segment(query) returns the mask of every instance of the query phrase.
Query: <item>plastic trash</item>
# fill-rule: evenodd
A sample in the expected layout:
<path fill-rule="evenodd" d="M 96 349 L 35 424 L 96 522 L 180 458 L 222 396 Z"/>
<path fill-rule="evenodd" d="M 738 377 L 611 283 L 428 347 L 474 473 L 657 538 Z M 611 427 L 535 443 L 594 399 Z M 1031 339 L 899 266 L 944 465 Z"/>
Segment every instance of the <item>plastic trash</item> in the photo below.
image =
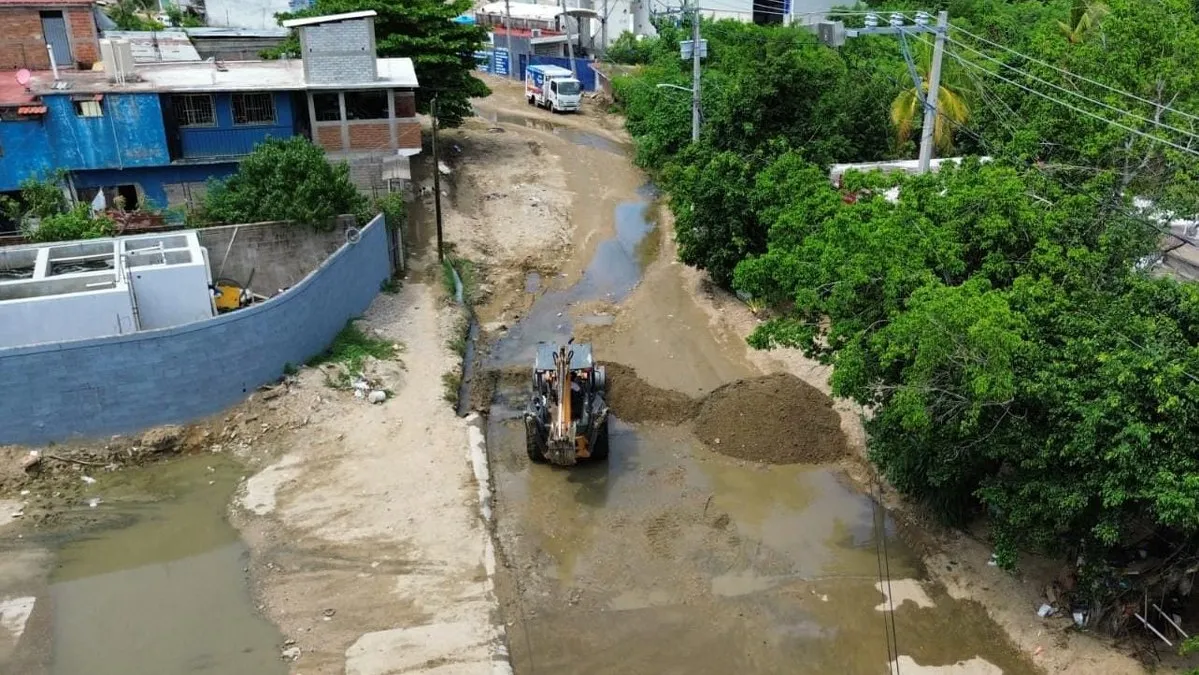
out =
<path fill-rule="evenodd" d="M 1053 613 L 1053 607 L 1047 603 L 1041 605 L 1037 612 L 1038 616 L 1041 618 L 1045 618 Z"/>

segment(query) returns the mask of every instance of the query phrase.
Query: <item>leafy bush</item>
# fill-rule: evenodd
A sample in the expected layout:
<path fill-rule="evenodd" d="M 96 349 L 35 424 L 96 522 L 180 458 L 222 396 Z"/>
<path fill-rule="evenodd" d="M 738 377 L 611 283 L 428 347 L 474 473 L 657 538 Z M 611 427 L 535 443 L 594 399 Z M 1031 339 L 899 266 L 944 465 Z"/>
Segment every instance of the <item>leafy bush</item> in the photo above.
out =
<path fill-rule="evenodd" d="M 653 56 L 655 46 L 657 42 L 655 38 L 639 38 L 631 32 L 626 31 L 619 36 L 608 48 L 605 53 L 606 58 L 616 63 L 636 65 L 649 63 Z"/>
<path fill-rule="evenodd" d="M 105 216 L 93 217 L 87 204 L 78 204 L 69 210 L 42 217 L 38 221 L 26 220 L 22 227 L 22 233 L 28 239 L 35 242 L 49 242 L 96 238 L 111 236 L 115 230 L 115 223 Z"/>
<path fill-rule="evenodd" d="M 348 167 L 345 163 L 330 164 L 323 151 L 302 137 L 293 137 L 286 140 L 270 139 L 260 144 L 240 164 L 237 173 L 223 181 L 211 181 L 203 206 L 197 215 L 200 220 L 210 223 L 242 223 L 283 220 L 319 227 L 328 227 L 334 216 L 345 214 L 365 215 L 367 203 L 350 181 Z"/>

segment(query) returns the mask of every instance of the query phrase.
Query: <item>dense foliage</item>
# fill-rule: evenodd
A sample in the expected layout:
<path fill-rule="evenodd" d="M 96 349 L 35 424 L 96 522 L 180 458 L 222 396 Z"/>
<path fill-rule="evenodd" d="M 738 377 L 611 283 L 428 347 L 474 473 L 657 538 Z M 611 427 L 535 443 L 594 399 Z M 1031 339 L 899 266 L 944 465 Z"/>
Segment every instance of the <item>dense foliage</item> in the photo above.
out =
<path fill-rule="evenodd" d="M 472 8 L 470 0 L 388 0 L 383 2 L 364 0 L 315 0 L 308 9 L 278 15 L 278 20 L 372 10 L 379 14 L 374 18 L 377 52 L 379 57 L 407 57 L 412 59 L 420 85 L 416 94 L 418 111 L 428 113 L 433 96 L 438 96 L 438 119 L 443 126 L 457 126 L 472 114 L 470 98 L 485 96 L 490 93 L 486 85 L 472 74 L 476 67 L 473 54 L 482 48 L 487 38 L 486 30 L 479 26 L 456 23 L 450 20 Z M 287 42 L 264 56 L 299 55 L 299 45 L 294 34 Z"/>
<path fill-rule="evenodd" d="M 65 174 L 58 174 L 43 180 L 29 178 L 22 182 L 19 200 L 0 196 L 0 217 L 18 225 L 21 234 L 27 239 L 34 242 L 52 242 L 103 237 L 113 234 L 115 226 L 112 220 L 103 215 L 93 215 L 87 204 L 69 205 L 63 185 Z"/>
<path fill-rule="evenodd" d="M 1187 0 L 1114 0 L 1100 7 L 1063 0 L 948 0 L 952 23 L 994 44 L 952 30 L 942 92 L 954 100 L 939 115 L 939 150 L 991 157 L 921 176 L 848 173 L 839 187 L 829 181 L 829 164 L 913 158 L 921 119 L 909 70 L 893 37 L 854 38 L 837 51 L 821 45 L 806 30 L 715 22 L 702 26 L 710 45 L 703 75 L 704 124 L 700 142 L 691 145 L 688 95 L 657 84 L 690 85 L 689 67 L 677 54 L 678 28 L 662 26 L 660 39 L 638 42 L 629 59 L 646 65 L 615 83 L 642 166 L 652 170 L 669 195 L 682 259 L 773 311 L 750 339 L 755 347 L 795 346 L 833 366 L 833 390 L 868 407 L 869 455 L 894 485 L 958 524 L 985 514 L 1002 564 L 1011 565 L 1022 548 L 1082 558 L 1097 579 L 1111 553 L 1152 533 L 1162 542 L 1194 552 L 1199 518 L 1199 289 L 1150 272 L 1161 238 L 1159 226 L 1132 199 L 1140 196 L 1176 213 L 1199 213 L 1191 125 L 1199 113 L 1199 22 Z M 927 88 L 922 42 L 914 41 L 915 68 Z"/>
<path fill-rule="evenodd" d="M 348 166 L 344 163 L 329 163 L 322 150 L 302 137 L 292 137 L 286 140 L 270 139 L 260 144 L 240 163 L 237 173 L 225 180 L 211 182 L 202 209 L 195 215 L 200 222 L 221 223 L 242 223 L 283 220 L 320 227 L 328 226 L 334 216 L 344 214 L 363 214 L 367 204 L 350 180 Z"/>

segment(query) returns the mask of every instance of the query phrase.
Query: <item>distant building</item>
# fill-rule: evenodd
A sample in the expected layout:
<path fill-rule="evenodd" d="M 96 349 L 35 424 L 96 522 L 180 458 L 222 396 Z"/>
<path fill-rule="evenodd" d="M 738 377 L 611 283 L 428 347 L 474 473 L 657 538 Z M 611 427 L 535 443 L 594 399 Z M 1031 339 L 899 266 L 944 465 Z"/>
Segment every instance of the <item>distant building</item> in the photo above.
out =
<path fill-rule="evenodd" d="M 53 48 L 55 62 L 61 68 L 88 68 L 100 60 L 98 43 L 99 33 L 96 25 L 94 0 L 0 0 L 0 69 L 50 69 L 49 46 Z"/>
<path fill-rule="evenodd" d="M 311 3 L 307 0 L 204 0 L 204 13 L 207 25 L 217 27 L 251 29 L 271 29 L 279 26 L 275 15 L 308 8 Z"/>
<path fill-rule="evenodd" d="M 133 52 L 126 42 L 105 42 L 105 71 L 61 72 L 57 81 L 50 71 L 36 71 L 25 86 L 18 84 L 13 73 L 0 73 L 0 192 L 14 196 L 22 180 L 65 170 L 74 198 L 89 201 L 101 189 L 110 197 L 123 196 L 126 206 L 181 207 L 197 200 L 209 178 L 233 174 L 239 161 L 264 139 L 304 136 L 323 148 L 331 158 L 348 161 L 360 188 L 379 191 L 409 177 L 409 157 L 421 151 L 421 132 L 415 105 L 416 76 L 410 58 L 376 58 L 372 11 L 288 22 L 300 32 L 304 60 L 222 62 L 218 61 L 136 64 L 120 55 Z"/>
<path fill-rule="evenodd" d="M 263 51 L 277 47 L 288 39 L 290 30 L 276 26 L 271 28 L 256 29 L 224 27 L 208 27 L 188 28 L 184 30 L 201 59 L 213 58 L 226 61 L 258 59 Z"/>

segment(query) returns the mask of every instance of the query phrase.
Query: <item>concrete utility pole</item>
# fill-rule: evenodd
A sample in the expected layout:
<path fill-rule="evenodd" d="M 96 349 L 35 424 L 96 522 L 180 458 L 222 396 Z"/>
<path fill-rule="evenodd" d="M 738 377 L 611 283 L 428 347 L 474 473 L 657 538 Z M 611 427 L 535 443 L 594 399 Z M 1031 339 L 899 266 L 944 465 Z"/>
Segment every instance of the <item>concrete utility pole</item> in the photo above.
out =
<path fill-rule="evenodd" d="M 692 142 L 699 142 L 701 120 L 700 116 L 701 86 L 701 54 L 700 31 L 700 11 L 699 0 L 694 0 L 693 4 L 692 27 L 692 68 L 693 72 L 692 101 Z"/>
<path fill-rule="evenodd" d="M 434 168 L 435 211 L 438 261 L 443 261 L 443 234 L 441 200 L 440 181 L 440 165 L 438 147 L 438 99 L 436 93 L 431 101 L 432 135 L 432 149 Z"/>
<path fill-rule="evenodd" d="M 607 24 L 609 13 L 609 0 L 604 0 L 603 5 L 603 14 L 601 18 L 601 47 L 602 53 L 606 56 L 608 41 Z"/>
<path fill-rule="evenodd" d="M 507 59 L 507 74 L 510 79 L 516 76 L 512 67 L 514 56 L 512 49 L 511 33 L 512 27 L 510 8 L 510 0 L 505 0 L 505 22 L 506 45 L 508 54 Z"/>
<path fill-rule="evenodd" d="M 565 0 L 560 0 L 560 4 L 563 18 L 563 24 L 566 30 L 568 56 L 570 63 L 570 67 L 573 77 L 577 79 L 577 72 L 574 59 L 573 48 L 570 38 L 569 18 L 566 14 L 567 9 Z"/>
<path fill-rule="evenodd" d="M 922 138 L 919 159 L 919 172 L 923 174 L 929 171 L 934 146 L 938 96 L 948 21 L 947 16 L 947 11 L 943 10 L 938 13 L 937 27 L 933 54 L 929 77 L 929 85 L 926 100 L 922 129 Z"/>

